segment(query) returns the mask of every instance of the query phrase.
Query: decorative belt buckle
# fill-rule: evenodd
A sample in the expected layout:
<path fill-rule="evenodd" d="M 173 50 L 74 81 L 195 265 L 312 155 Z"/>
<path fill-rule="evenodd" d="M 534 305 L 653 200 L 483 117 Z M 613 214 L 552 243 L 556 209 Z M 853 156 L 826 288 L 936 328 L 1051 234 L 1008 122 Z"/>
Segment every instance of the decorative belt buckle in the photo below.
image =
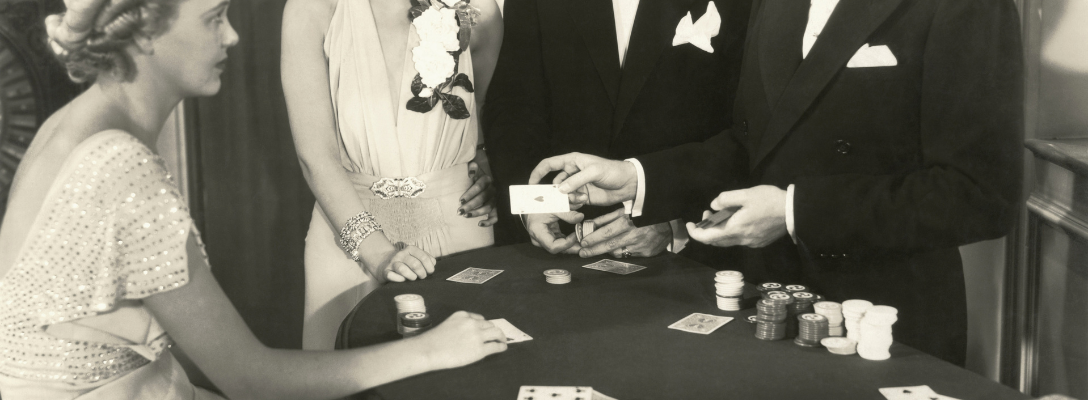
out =
<path fill-rule="evenodd" d="M 372 192 L 382 199 L 401 198 L 399 197 L 412 198 L 417 197 L 424 192 L 427 184 L 415 177 L 408 177 L 406 178 L 383 178 L 374 183 L 370 188 Z"/>

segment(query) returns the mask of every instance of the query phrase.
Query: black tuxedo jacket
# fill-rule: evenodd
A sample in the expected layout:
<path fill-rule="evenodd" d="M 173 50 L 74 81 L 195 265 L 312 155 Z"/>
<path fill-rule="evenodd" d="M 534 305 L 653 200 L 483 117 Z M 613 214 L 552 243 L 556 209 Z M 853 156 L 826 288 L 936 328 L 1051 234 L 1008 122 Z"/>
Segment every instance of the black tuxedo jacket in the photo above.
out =
<path fill-rule="evenodd" d="M 732 128 L 704 143 L 638 157 L 646 171 L 646 209 L 640 225 L 678 217 L 695 220 L 713 197 L 740 178 L 748 180 L 742 186 L 795 184 L 794 211 L 797 246 L 788 236 L 766 248 L 747 251 L 747 272 L 750 281 L 804 282 L 835 301 L 859 298 L 899 308 L 899 320 L 895 325 L 895 339 L 960 365 L 965 361 L 966 313 L 963 271 L 957 246 L 1006 234 L 1018 216 L 1022 175 L 1022 54 L 1017 10 L 1011 0 L 841 0 L 807 58 L 795 69 L 787 65 L 793 46 L 783 47 L 781 16 L 791 0 L 755 0 Z M 887 45 L 899 62 L 895 67 L 846 68 L 848 61 L 862 45 Z"/>
<path fill-rule="evenodd" d="M 718 35 L 710 40 L 715 51 L 710 54 L 690 44 L 672 46 L 678 23 L 690 11 L 694 22 L 707 11 L 708 0 L 640 0 L 623 68 L 619 64 L 615 23 L 611 0 L 507 0 L 504 10 L 505 31 L 501 52 L 481 117 L 487 151 L 497 188 L 501 220 L 497 241 L 509 243 L 514 234 L 525 240 L 523 228 L 511 219 L 507 186 L 527 183 L 531 170 L 544 158 L 574 151 L 621 159 L 686 143 L 705 141 L 730 125 L 743 44 L 751 0 L 719 0 L 715 3 L 722 22 Z M 584 210 L 590 216 L 604 212 Z"/>

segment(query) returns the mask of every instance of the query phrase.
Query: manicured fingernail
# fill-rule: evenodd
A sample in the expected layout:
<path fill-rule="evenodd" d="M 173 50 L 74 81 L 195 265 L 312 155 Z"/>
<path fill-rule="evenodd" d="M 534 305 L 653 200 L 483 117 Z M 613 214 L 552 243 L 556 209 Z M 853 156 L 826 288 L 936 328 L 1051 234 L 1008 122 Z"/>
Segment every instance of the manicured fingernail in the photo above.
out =
<path fill-rule="evenodd" d="M 568 185 L 565 183 L 558 185 L 558 190 L 562 193 L 569 193 L 570 191 L 569 185 Z"/>
<path fill-rule="evenodd" d="M 484 222 L 480 222 L 479 221 L 478 226 L 483 227 L 485 226 Z"/>
<path fill-rule="evenodd" d="M 459 202 L 460 200 L 460 204 L 465 204 L 466 202 L 466 200 L 464 199 L 460 199 Z"/>
<path fill-rule="evenodd" d="M 462 209 L 458 209 L 458 215 L 464 215 L 465 211 Z"/>

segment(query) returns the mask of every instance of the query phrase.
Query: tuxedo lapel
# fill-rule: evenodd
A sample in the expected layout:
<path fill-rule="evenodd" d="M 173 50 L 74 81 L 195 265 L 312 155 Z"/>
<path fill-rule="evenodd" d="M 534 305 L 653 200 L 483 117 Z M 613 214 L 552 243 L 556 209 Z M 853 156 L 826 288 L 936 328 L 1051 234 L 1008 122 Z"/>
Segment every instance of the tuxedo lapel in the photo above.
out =
<path fill-rule="evenodd" d="M 618 57 L 618 49 L 615 23 L 611 0 L 568 0 L 566 8 L 579 11 L 569 13 L 581 35 L 611 102 L 615 107 L 620 80 L 620 67 Z"/>
<path fill-rule="evenodd" d="M 795 72 L 772 109 L 768 125 L 761 140 L 756 155 L 751 161 L 752 169 L 765 158 L 789 132 L 831 80 L 865 42 L 869 36 L 896 8 L 903 0 L 841 0 L 814 46 Z M 769 24 L 764 26 L 764 34 Z M 773 18 L 773 14 L 766 17 Z"/>
<path fill-rule="evenodd" d="M 766 0 L 759 35 L 759 49 L 758 53 L 765 93 L 769 102 L 768 106 L 773 107 L 787 86 L 802 60 L 802 43 L 807 20 L 809 1 L 799 0 Z"/>
<path fill-rule="evenodd" d="M 646 80 L 653 70 L 663 50 L 671 44 L 671 40 L 675 33 L 675 28 L 694 0 L 640 0 L 629 43 L 624 65 L 622 69 L 615 111 L 613 116 L 612 133 L 614 138 L 622 129 L 625 121 Z M 614 59 L 617 53 L 613 53 Z"/>

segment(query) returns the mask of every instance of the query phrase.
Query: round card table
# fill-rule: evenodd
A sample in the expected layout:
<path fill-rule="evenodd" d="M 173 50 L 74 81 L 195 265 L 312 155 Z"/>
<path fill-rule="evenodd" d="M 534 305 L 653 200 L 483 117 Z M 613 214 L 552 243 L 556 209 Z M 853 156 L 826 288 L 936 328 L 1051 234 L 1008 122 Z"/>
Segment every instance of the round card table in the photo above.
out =
<path fill-rule="evenodd" d="M 764 341 L 754 338 L 755 326 L 744 319 L 755 311 L 726 312 L 716 309 L 712 268 L 671 254 L 645 259 L 626 259 L 648 268 L 624 276 L 581 267 L 597 260 L 553 255 L 527 244 L 484 249 L 440 260 L 433 276 L 415 282 L 386 284 L 372 293 L 345 319 L 337 342 L 339 348 L 354 348 L 398 339 L 394 296 L 406 293 L 421 294 L 434 321 L 442 321 L 458 309 L 478 313 L 489 319 L 503 318 L 532 337 L 530 341 L 511 344 L 506 352 L 492 355 L 470 366 L 428 373 L 387 384 L 357 395 L 357 399 L 411 400 L 434 399 L 515 400 L 521 386 L 587 386 L 619 400 L 654 399 L 884 399 L 878 388 L 927 385 L 938 393 L 958 399 L 1027 399 L 1024 394 L 898 343 L 891 348 L 891 360 L 869 361 L 856 356 L 833 355 L 823 348 L 806 348 L 795 345 L 792 340 Z M 667 327 L 694 312 L 736 318 L 708 335 L 684 332 Z M 445 279 L 469 267 L 504 270 L 483 284 L 456 283 Z M 554 268 L 568 269 L 574 277 L 570 283 L 559 285 L 546 283 L 542 271 Z"/>

